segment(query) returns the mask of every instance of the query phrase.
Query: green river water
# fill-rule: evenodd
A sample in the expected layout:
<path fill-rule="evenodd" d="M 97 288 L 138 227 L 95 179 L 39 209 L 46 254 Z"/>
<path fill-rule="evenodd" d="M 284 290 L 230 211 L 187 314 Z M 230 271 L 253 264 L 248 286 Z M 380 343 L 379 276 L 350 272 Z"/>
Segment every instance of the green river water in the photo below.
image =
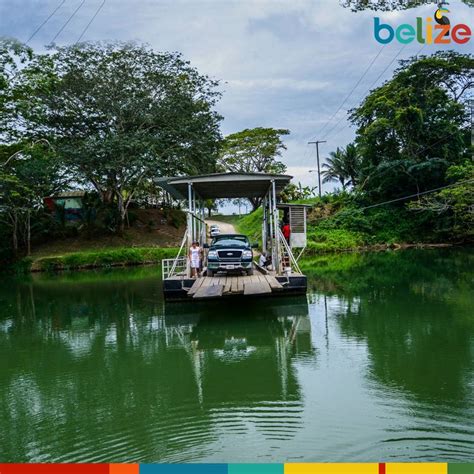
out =
<path fill-rule="evenodd" d="M 474 461 L 474 310 L 473 283 L 474 251 L 467 249 L 445 250 L 417 250 L 322 257 L 304 262 L 309 279 L 308 297 L 165 304 L 162 299 L 159 269 L 152 267 L 135 268 L 0 280 L 0 462 L 195 462 Z"/>

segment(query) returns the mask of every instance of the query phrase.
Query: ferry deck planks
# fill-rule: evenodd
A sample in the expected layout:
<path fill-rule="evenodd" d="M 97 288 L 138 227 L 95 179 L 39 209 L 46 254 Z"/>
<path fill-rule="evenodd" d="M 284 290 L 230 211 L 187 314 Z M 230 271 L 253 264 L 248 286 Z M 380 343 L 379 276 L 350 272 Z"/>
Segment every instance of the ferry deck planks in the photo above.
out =
<path fill-rule="evenodd" d="M 211 298 L 224 296 L 241 294 L 246 295 L 269 294 L 284 289 L 274 276 L 268 275 L 255 274 L 248 276 L 239 276 L 225 275 L 227 276 L 203 277 L 197 278 L 188 292 L 188 297 L 197 298 Z"/>

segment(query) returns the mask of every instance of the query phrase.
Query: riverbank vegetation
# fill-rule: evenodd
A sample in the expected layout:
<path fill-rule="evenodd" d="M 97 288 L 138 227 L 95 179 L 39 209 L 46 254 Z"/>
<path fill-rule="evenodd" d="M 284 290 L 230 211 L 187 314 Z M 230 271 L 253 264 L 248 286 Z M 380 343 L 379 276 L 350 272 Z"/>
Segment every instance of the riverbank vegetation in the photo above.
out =
<path fill-rule="evenodd" d="M 313 206 L 308 216 L 308 252 L 348 250 L 370 247 L 445 243 L 461 244 L 474 242 L 474 164 L 472 160 L 470 114 L 468 91 L 474 84 L 474 61 L 471 55 L 464 55 L 452 52 L 439 52 L 429 57 L 418 57 L 401 62 L 392 79 L 371 92 L 358 107 L 350 112 L 350 120 L 356 127 L 356 137 L 354 143 L 336 149 L 322 168 L 324 182 L 337 182 L 340 188 L 319 198 L 300 201 Z M 241 231 L 252 235 L 258 233 L 261 216 L 258 211 L 237 222 Z"/>
<path fill-rule="evenodd" d="M 23 271 L 44 271 L 48 272 L 52 271 L 77 270 L 104 267 L 131 266 L 158 263 L 165 258 L 172 258 L 176 256 L 177 248 L 141 248 L 121 248 L 97 251 L 92 251 L 76 252 L 68 254 L 51 257 L 43 257 L 35 260 L 31 259 L 23 259 L 17 268 Z"/>
<path fill-rule="evenodd" d="M 186 219 L 179 203 L 157 185 L 157 177 L 218 172 L 285 172 L 282 154 L 286 147 L 283 138 L 290 130 L 256 127 L 221 138 L 220 116 L 214 108 L 220 97 L 219 83 L 201 74 L 177 53 L 159 53 L 139 44 L 91 43 L 50 49 L 45 53 L 35 53 L 23 44 L 2 40 L 0 50 L 0 261 L 3 267 L 27 255 L 34 258 L 55 257 L 47 265 L 55 266 L 56 258 L 67 258 L 57 266 L 86 266 L 95 261 L 94 252 L 107 252 L 117 248 L 142 248 L 143 257 L 132 254 L 117 261 L 146 258 L 148 248 L 179 246 Z M 401 61 L 392 79 L 370 92 L 360 105 L 349 113 L 356 132 L 354 143 L 337 147 L 323 167 L 323 181 L 339 183 L 334 192 L 312 199 L 316 189 L 292 183 L 281 195 L 285 202 L 303 201 L 310 204 L 308 236 L 310 252 L 335 251 L 385 245 L 449 242 L 470 243 L 474 236 L 474 166 L 472 160 L 468 92 L 473 84 L 473 56 L 448 51 Z M 81 208 L 71 224 L 64 201 L 55 200 L 52 208 L 46 205 L 45 198 L 52 198 L 81 187 Z M 254 240 L 260 237 L 261 213 L 256 200 L 250 204 L 256 211 L 238 220 L 238 228 Z M 86 252 L 90 256 L 64 257 L 74 252 Z M 161 213 L 159 218 L 147 218 L 147 211 Z M 207 207 L 211 213 L 217 203 L 209 202 Z M 329 123 L 328 135 L 335 126 Z M 103 260 L 111 263 L 109 253 Z"/>

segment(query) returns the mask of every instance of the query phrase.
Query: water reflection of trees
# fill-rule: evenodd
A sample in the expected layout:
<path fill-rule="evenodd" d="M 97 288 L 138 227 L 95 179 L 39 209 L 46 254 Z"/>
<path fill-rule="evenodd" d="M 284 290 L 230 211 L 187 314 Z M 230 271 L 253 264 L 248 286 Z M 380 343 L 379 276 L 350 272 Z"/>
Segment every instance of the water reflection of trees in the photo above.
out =
<path fill-rule="evenodd" d="M 472 317 L 472 267 L 474 255 L 471 251 L 450 251 L 394 252 L 389 255 L 372 254 L 347 257 L 351 263 L 342 274 L 336 267 L 331 279 L 330 263 L 324 270 L 324 277 L 330 290 L 328 294 L 336 294 L 340 300 L 346 302 L 346 309 L 336 314 L 339 327 L 344 335 L 366 341 L 370 353 L 371 369 L 370 375 L 387 386 L 400 388 L 421 400 L 431 402 L 463 402 L 470 393 L 468 380 L 474 368 L 472 357 L 472 339 L 474 324 Z"/>
<path fill-rule="evenodd" d="M 313 357 L 310 337 L 306 303 L 288 306 L 268 304 L 245 309 L 250 313 L 236 320 L 233 309 L 215 310 L 214 305 L 198 309 L 192 304 L 189 314 L 178 310 L 178 315 L 164 311 L 157 279 L 152 278 L 134 281 L 65 283 L 46 281 L 15 284 L 0 290 L 0 359 L 0 413 L 2 424 L 0 439 L 0 458 L 11 461 L 111 461 L 134 461 L 183 460 L 184 453 L 192 453 L 194 459 L 204 456 L 208 445 L 219 437 L 215 427 L 246 433 L 249 422 L 267 438 L 291 436 L 298 427 L 301 398 L 298 384 L 291 361 L 296 357 Z M 279 413 L 282 430 L 276 432 L 270 415 Z M 285 412 L 291 419 L 285 429 Z M 232 409 L 238 414 L 229 422 Z"/>

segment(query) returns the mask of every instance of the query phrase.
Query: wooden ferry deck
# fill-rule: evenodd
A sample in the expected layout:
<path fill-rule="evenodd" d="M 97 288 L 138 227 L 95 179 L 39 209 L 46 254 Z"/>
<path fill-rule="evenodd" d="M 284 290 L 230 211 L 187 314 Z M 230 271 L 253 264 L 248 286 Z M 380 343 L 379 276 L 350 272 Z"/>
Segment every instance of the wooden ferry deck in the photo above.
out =
<path fill-rule="evenodd" d="M 291 294 L 304 294 L 306 291 L 306 276 L 299 274 L 293 274 L 289 276 L 277 276 L 260 274 L 256 272 L 253 276 L 242 276 L 228 275 L 209 277 L 205 276 L 194 279 L 177 276 L 169 278 L 164 281 L 164 291 L 167 299 L 194 300 L 217 298 L 222 297 L 249 296 L 281 296 Z"/>
<path fill-rule="evenodd" d="M 256 274 L 251 276 L 232 276 L 210 277 L 204 277 L 198 278 L 188 292 L 188 296 L 195 298 L 204 298 L 208 297 L 237 294 L 249 295 L 258 294 L 269 294 L 273 291 L 283 291 L 283 285 L 278 282 L 275 277 L 268 275 L 260 275 Z"/>

